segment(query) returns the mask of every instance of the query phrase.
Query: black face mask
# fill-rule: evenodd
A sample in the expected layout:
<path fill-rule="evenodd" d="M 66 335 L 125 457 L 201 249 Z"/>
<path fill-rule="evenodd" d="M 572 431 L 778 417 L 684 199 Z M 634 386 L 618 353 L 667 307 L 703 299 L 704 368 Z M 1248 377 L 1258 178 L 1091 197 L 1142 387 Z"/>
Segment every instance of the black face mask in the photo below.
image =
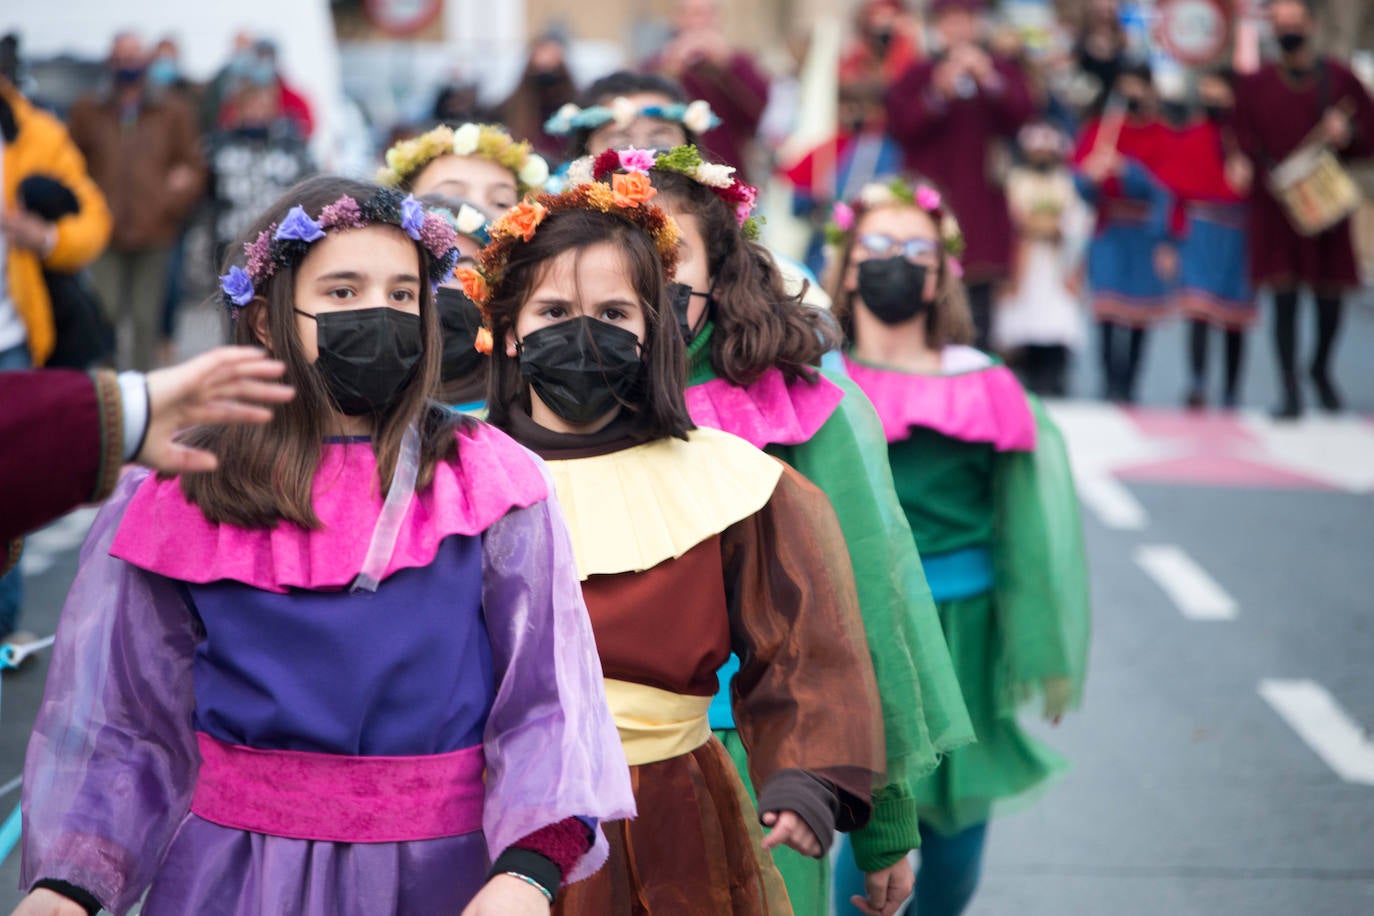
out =
<path fill-rule="evenodd" d="M 690 344 L 700 332 L 709 317 L 712 304 L 711 294 L 695 291 L 689 285 L 681 283 L 671 283 L 670 288 L 673 309 L 684 344 Z M 690 321 L 689 316 L 690 301 L 694 295 L 707 299 L 707 306 L 702 312 L 694 326 Z"/>
<path fill-rule="evenodd" d="M 907 321 L 924 312 L 931 304 L 924 296 L 927 269 L 925 265 L 913 264 L 904 257 L 899 256 L 865 261 L 858 266 L 858 292 L 870 312 L 885 324 L 894 325 Z"/>
<path fill-rule="evenodd" d="M 1230 121 L 1231 110 L 1230 106 L 1222 105 L 1203 105 L 1202 110 L 1208 120 L 1215 124 L 1224 124 Z"/>
<path fill-rule="evenodd" d="M 1048 173 L 1052 172 L 1058 167 L 1059 163 L 1053 160 L 1030 160 L 1029 167 L 1033 170 L 1039 173 Z"/>
<path fill-rule="evenodd" d="M 560 84 L 564 79 L 563 74 L 558 71 L 538 71 L 533 76 L 533 81 L 536 86 L 542 88 L 551 88 Z"/>
<path fill-rule="evenodd" d="M 581 316 L 531 332 L 520 344 L 519 362 L 521 371 L 543 404 L 564 420 L 579 425 L 590 423 L 610 412 L 617 404 L 633 403 L 637 397 L 644 368 L 638 338 L 629 331 L 587 316 Z"/>
<path fill-rule="evenodd" d="M 476 335 L 482 324 L 481 311 L 461 289 L 439 288 L 436 294 L 437 309 L 442 332 L 443 350 L 441 380 L 447 382 L 462 378 L 477 370 L 482 364 L 484 356 L 475 349 Z"/>
<path fill-rule="evenodd" d="M 343 311 L 329 311 L 314 315 L 296 310 L 316 321 L 318 357 L 315 365 L 340 410 L 348 416 L 383 415 L 390 410 L 415 371 L 423 351 L 419 316 L 388 307 L 378 307 Z"/>
<path fill-rule="evenodd" d="M 1142 113 L 1144 109 L 1144 101 L 1137 97 L 1128 97 L 1125 104 L 1127 112 L 1132 115 L 1138 115 Z"/>
<path fill-rule="evenodd" d="M 1292 53 L 1301 49 L 1305 44 L 1307 40 L 1306 34 L 1301 32 L 1283 32 L 1276 36 L 1277 43 L 1284 53 Z"/>
<path fill-rule="evenodd" d="M 141 66 L 131 66 L 114 68 L 112 72 L 115 83 L 121 86 L 131 86 L 137 84 L 143 79 L 146 68 Z"/>

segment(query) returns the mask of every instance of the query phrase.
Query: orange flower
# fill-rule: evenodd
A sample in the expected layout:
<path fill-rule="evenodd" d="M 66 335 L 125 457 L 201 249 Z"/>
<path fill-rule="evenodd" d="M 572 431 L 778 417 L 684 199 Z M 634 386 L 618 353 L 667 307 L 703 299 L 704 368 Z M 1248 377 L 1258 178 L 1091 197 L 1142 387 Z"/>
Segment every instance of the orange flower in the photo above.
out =
<path fill-rule="evenodd" d="M 538 202 L 533 200 L 520 203 L 509 211 L 493 226 L 492 234 L 518 237 L 527 242 L 531 240 L 535 232 L 547 214 L 546 208 Z"/>
<path fill-rule="evenodd" d="M 474 342 L 474 349 L 478 352 L 484 355 L 491 355 L 493 348 L 493 336 L 490 328 L 483 326 L 477 330 Z"/>
<path fill-rule="evenodd" d="M 490 291 L 485 277 L 478 271 L 471 267 L 463 267 L 456 271 L 455 275 L 462 287 L 465 294 L 476 304 L 484 304 L 490 295 Z"/>
<path fill-rule="evenodd" d="M 647 203 L 657 194 L 648 175 L 637 173 L 617 174 L 612 176 L 612 188 L 616 205 L 621 207 L 634 208 Z"/>

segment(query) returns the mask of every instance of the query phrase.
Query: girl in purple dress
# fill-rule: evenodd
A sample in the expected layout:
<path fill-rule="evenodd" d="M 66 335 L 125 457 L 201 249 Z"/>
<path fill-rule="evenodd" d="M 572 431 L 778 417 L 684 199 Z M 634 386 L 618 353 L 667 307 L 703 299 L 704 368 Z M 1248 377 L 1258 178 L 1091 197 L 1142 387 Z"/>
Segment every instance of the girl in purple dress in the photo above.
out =
<path fill-rule="evenodd" d="M 24 784 L 23 914 L 127 913 L 145 893 L 144 915 L 546 914 L 560 887 L 594 872 L 606 855 L 598 822 L 633 816 L 632 796 L 564 523 L 541 461 L 493 428 L 450 414 L 429 402 L 442 352 L 432 292 L 456 261 L 453 229 L 412 199 L 367 183 L 319 177 L 298 186 L 264 215 L 221 284 L 238 343 L 260 345 L 285 362 L 297 397 L 262 428 L 202 428 L 189 436 L 220 454 L 219 470 L 198 477 L 162 478 L 140 471 L 126 475 L 92 527 L 62 616 L 48 686 L 28 750 Z"/>

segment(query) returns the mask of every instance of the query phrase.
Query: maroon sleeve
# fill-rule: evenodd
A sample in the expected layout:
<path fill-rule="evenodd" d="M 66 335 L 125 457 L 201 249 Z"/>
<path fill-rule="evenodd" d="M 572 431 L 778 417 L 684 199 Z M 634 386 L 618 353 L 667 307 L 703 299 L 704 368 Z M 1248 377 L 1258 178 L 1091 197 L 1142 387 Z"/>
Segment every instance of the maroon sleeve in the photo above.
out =
<path fill-rule="evenodd" d="M 0 543 L 6 543 L 42 525 L 81 503 L 103 499 L 111 490 L 120 470 L 123 447 L 122 416 L 117 382 L 112 372 L 87 373 L 74 370 L 36 370 L 0 373 L 0 485 Z"/>
<path fill-rule="evenodd" d="M 909 148 L 919 144 L 929 132 L 940 124 L 948 110 L 946 103 L 935 88 L 933 82 L 933 64 L 929 62 L 917 62 L 910 67 L 886 90 L 885 101 L 889 132 L 900 145 Z"/>
<path fill-rule="evenodd" d="M 749 137 L 756 133 L 768 100 L 770 88 L 769 81 L 745 54 L 734 54 L 725 66 L 706 61 L 692 65 L 688 74 L 684 74 L 684 80 L 699 96 L 707 101 L 732 133 L 740 137 Z"/>
<path fill-rule="evenodd" d="M 592 836 L 586 824 L 576 818 L 570 818 L 540 829 L 516 842 L 513 846 L 545 857 L 557 867 L 561 875 L 565 877 L 592 846 Z"/>
<path fill-rule="evenodd" d="M 994 66 L 1002 84 L 995 93 L 984 89 L 982 93 L 993 113 L 996 129 L 1003 136 L 1013 136 L 1035 113 L 1035 103 L 1023 70 L 1016 62 L 1004 59 L 997 59 Z"/>
<path fill-rule="evenodd" d="M 1344 100 L 1351 111 L 1352 140 L 1341 152 L 1342 158 L 1359 159 L 1374 156 L 1374 102 L 1358 77 L 1342 65 L 1333 64 L 1333 70 L 1338 89 L 1332 104 L 1339 104 Z"/>

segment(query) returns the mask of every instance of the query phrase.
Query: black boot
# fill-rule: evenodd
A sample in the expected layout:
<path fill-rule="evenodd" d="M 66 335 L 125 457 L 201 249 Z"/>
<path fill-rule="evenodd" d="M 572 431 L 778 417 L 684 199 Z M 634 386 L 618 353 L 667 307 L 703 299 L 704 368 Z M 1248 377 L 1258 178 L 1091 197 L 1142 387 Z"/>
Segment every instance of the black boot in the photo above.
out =
<path fill-rule="evenodd" d="M 1334 385 L 1325 369 L 1314 366 L 1311 371 L 1311 378 L 1316 388 L 1319 400 L 1323 409 L 1329 412 L 1340 412 L 1343 407 L 1343 401 L 1339 392 Z"/>
<path fill-rule="evenodd" d="M 1296 377 L 1286 375 L 1282 380 L 1283 386 L 1283 396 L 1281 402 L 1271 413 L 1272 417 L 1277 420 L 1291 421 L 1299 419 L 1303 413 L 1299 388 Z"/>

